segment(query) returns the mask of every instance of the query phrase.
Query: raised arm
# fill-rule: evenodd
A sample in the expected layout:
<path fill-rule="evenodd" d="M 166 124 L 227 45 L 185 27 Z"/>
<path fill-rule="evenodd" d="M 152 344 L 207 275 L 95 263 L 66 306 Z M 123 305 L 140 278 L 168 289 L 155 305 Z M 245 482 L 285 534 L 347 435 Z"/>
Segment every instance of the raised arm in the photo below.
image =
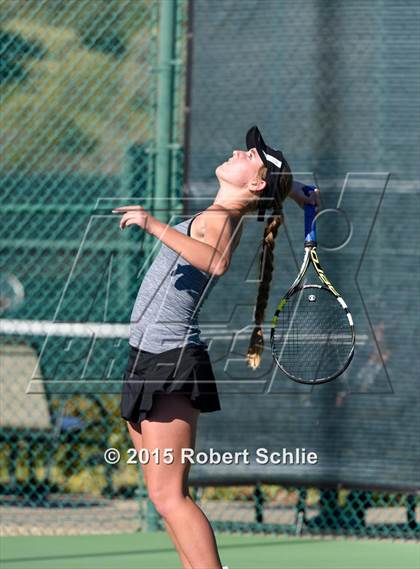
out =
<path fill-rule="evenodd" d="M 199 217 L 204 228 L 202 240 L 195 239 L 180 232 L 155 218 L 140 206 L 128 206 L 113 209 L 113 213 L 124 214 L 120 221 L 120 228 L 123 229 L 130 225 L 138 225 L 180 255 L 193 266 L 212 275 L 221 276 L 228 269 L 233 251 L 233 233 L 231 224 L 227 215 L 219 212 L 209 211 L 203 212 Z"/>

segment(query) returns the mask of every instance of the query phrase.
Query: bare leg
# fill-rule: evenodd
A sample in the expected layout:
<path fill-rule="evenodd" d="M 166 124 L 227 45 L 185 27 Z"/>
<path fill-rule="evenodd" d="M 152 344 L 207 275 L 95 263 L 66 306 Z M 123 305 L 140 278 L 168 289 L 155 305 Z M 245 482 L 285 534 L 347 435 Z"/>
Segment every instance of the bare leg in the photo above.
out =
<path fill-rule="evenodd" d="M 181 448 L 193 448 L 199 411 L 194 408 L 188 398 L 178 393 L 156 395 L 153 408 L 148 418 L 141 423 L 143 448 L 148 448 L 151 452 L 155 449 L 173 448 L 173 464 L 166 464 L 161 460 L 158 464 L 154 457 L 146 464 L 142 465 L 149 496 L 158 511 L 175 534 L 178 545 L 193 569 L 222 569 L 214 533 L 208 520 L 202 511 L 189 495 L 185 495 L 186 474 L 190 465 L 181 463 Z"/>
<path fill-rule="evenodd" d="M 180 558 L 182 565 L 183 569 L 194 569 L 190 563 L 184 553 L 170 525 L 163 519 L 165 527 L 171 539 L 174 544 Z M 143 446 L 141 428 L 140 424 L 138 425 L 133 425 L 127 421 L 127 425 L 134 447 L 138 453 Z M 188 487 L 187 483 L 184 487 L 184 491 L 185 495 L 188 494 Z M 147 486 L 146 478 L 145 480 L 146 486 Z M 145 478 L 145 472 L 143 477 Z"/>

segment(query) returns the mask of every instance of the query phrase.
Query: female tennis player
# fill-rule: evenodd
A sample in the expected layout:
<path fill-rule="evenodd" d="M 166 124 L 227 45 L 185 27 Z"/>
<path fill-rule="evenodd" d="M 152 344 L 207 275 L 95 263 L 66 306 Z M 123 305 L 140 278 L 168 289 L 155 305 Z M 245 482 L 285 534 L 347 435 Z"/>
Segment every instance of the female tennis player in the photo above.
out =
<path fill-rule="evenodd" d="M 247 150 L 235 150 L 230 158 L 215 169 L 220 188 L 213 203 L 205 210 L 173 227 L 160 222 L 139 205 L 114 208 L 113 213 L 123 214 L 119 222 L 121 230 L 135 224 L 162 241 L 161 249 L 143 279 L 130 317 L 129 358 L 123 382 L 121 401 L 121 415 L 126 421 L 133 444 L 137 451 L 148 448 L 151 458 L 142 468 L 149 497 L 160 514 L 185 569 L 218 569 L 222 567 L 213 530 L 206 516 L 189 494 L 188 483 L 189 461 L 182 461 L 182 449 L 194 449 L 199 412 L 213 412 L 221 409 L 214 375 L 205 342 L 201 341 L 197 315 L 210 290 L 228 269 L 242 232 L 241 217 L 258 209 L 258 220 L 263 222 L 266 208 L 273 210 L 265 225 L 261 263 L 264 267 L 258 293 L 254 329 L 247 355 L 248 365 L 258 367 L 263 344 L 261 327 L 267 302 L 272 271 L 274 242 L 283 218 L 281 205 L 288 195 L 302 207 L 307 203 L 319 204 L 318 193 L 307 199 L 299 182 L 293 182 L 289 166 L 282 153 L 266 145 L 257 127 L 251 127 L 246 136 Z M 164 449 L 172 449 L 169 462 L 165 460 Z"/>

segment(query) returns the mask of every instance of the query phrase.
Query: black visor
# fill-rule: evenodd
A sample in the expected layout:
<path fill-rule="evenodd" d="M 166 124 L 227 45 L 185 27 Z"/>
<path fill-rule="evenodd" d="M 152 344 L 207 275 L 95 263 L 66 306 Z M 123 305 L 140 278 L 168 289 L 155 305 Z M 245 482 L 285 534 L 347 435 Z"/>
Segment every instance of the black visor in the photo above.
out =
<path fill-rule="evenodd" d="M 264 221 L 265 214 L 265 210 L 272 207 L 274 193 L 280 182 L 280 176 L 285 159 L 281 151 L 270 148 L 265 143 L 257 126 L 253 126 L 248 131 L 246 135 L 246 143 L 247 149 L 255 148 L 267 169 L 267 175 L 266 180 L 267 184 L 262 193 L 260 200 L 260 204 L 258 212 L 258 221 Z"/>

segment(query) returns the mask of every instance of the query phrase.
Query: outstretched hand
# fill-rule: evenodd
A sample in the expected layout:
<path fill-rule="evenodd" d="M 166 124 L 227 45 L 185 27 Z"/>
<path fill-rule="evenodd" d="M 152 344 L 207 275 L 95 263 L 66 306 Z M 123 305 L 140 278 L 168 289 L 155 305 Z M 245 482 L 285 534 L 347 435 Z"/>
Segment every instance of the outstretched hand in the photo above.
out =
<path fill-rule="evenodd" d="M 141 206 L 136 205 L 132 206 L 124 206 L 113 209 L 112 213 L 123 214 L 119 224 L 121 230 L 131 225 L 137 225 L 144 229 L 145 229 L 149 219 L 152 216 Z"/>

